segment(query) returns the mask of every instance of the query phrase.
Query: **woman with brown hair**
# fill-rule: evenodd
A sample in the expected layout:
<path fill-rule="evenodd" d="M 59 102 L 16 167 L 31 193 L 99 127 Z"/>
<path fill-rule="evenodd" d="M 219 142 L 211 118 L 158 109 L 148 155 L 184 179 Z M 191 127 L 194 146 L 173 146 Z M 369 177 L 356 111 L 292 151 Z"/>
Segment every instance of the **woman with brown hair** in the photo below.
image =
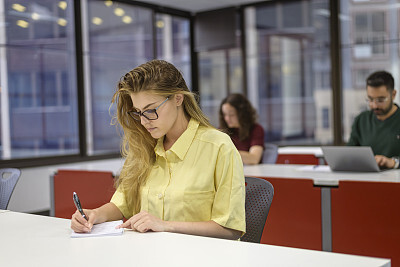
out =
<path fill-rule="evenodd" d="M 180 72 L 170 63 L 160 60 L 152 60 L 128 72 L 120 81 L 113 100 L 117 107 L 116 119 L 124 132 L 122 153 L 126 160 L 116 184 L 117 189 L 110 202 L 96 209 L 83 211 L 89 219 L 87 222 L 78 211 L 72 215 L 71 228 L 76 232 L 89 232 L 94 224 L 112 220 L 127 219 L 120 227 L 129 228 L 140 232 L 155 231 L 163 231 L 232 239 L 238 239 L 245 231 L 245 189 L 241 159 L 229 136 L 213 128 L 199 107 L 194 95 L 189 90 Z"/>
<path fill-rule="evenodd" d="M 230 136 L 237 149 L 238 149 L 244 164 L 257 164 L 261 162 L 264 148 L 264 130 L 261 125 L 256 122 L 257 113 L 247 98 L 241 94 L 231 94 L 222 101 L 220 107 L 219 114 L 220 128 Z"/>

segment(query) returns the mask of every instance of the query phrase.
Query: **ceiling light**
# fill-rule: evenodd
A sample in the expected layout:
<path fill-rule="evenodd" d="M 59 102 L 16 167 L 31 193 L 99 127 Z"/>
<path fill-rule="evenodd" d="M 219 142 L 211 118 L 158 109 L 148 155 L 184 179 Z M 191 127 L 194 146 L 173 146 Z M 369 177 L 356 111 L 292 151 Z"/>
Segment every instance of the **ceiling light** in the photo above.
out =
<path fill-rule="evenodd" d="M 17 20 L 16 24 L 21 27 L 23 28 L 27 28 L 29 25 L 30 24 L 26 21 L 22 20 Z"/>
<path fill-rule="evenodd" d="M 62 26 L 66 26 L 67 24 L 67 20 L 63 18 L 59 18 L 57 22 L 58 24 L 58 25 Z"/>
<path fill-rule="evenodd" d="M 123 16 L 122 21 L 127 24 L 130 24 L 132 22 L 132 18 L 129 16 Z"/>
<path fill-rule="evenodd" d="M 65 1 L 61 1 L 58 3 L 58 7 L 64 10 L 67 8 L 67 2 Z"/>
<path fill-rule="evenodd" d="M 115 8 L 114 10 L 114 14 L 118 16 L 122 16 L 126 13 L 125 12 L 122 8 Z"/>
<path fill-rule="evenodd" d="M 26 7 L 22 5 L 18 4 L 13 4 L 12 6 L 12 10 L 13 9 L 19 12 L 24 12 L 26 9 Z"/>
<path fill-rule="evenodd" d="M 34 20 L 39 20 L 40 19 L 40 15 L 38 13 L 34 12 L 31 14 L 31 18 Z"/>
<path fill-rule="evenodd" d="M 101 25 L 103 21 L 101 18 L 97 17 L 93 17 L 92 19 L 92 23 L 96 25 Z"/>
<path fill-rule="evenodd" d="M 105 1 L 104 0 L 104 4 L 109 7 L 109 6 L 113 5 L 113 2 L 109 0 Z"/>
<path fill-rule="evenodd" d="M 164 28 L 165 25 L 163 20 L 158 20 L 156 23 L 156 27 L 159 28 Z"/>

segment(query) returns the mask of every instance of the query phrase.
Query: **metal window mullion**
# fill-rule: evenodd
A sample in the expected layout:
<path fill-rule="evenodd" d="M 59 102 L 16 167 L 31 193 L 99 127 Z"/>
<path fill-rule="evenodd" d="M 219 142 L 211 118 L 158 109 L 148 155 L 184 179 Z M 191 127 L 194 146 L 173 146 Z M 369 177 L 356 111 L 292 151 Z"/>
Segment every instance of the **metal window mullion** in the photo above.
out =
<path fill-rule="evenodd" d="M 85 75 L 84 76 L 84 93 L 85 97 L 84 101 L 85 105 L 85 109 L 86 133 L 86 149 L 87 155 L 93 155 L 94 151 L 93 120 L 92 105 L 91 80 L 90 51 L 90 46 L 89 41 L 90 35 L 88 21 L 89 21 L 88 14 L 88 7 L 87 0 L 83 0 L 81 3 L 81 16 L 82 38 L 82 47 L 83 67 Z"/>
<path fill-rule="evenodd" d="M 2 152 L 1 159 L 11 159 L 11 150 L 10 119 L 9 104 L 8 81 L 7 54 L 6 41 L 6 26 L 5 17 L 4 0 L 0 0 L 0 83 L 1 113 L 1 140 Z"/>

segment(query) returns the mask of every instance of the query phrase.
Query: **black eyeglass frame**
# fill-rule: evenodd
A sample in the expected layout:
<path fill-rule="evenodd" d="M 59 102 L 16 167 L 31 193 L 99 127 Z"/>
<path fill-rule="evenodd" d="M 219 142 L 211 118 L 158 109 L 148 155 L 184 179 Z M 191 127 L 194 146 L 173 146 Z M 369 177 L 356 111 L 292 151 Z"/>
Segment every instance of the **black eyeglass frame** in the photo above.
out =
<path fill-rule="evenodd" d="M 370 104 L 375 103 L 377 105 L 381 105 L 385 103 L 392 98 L 390 97 L 392 96 L 388 96 L 386 97 L 371 98 L 367 97 L 365 100 L 367 104 Z"/>
<path fill-rule="evenodd" d="M 162 103 L 155 108 L 153 109 L 148 109 L 142 112 L 138 111 L 128 111 L 127 114 L 135 120 L 138 121 L 142 120 L 141 119 L 140 117 L 142 116 L 146 118 L 148 120 L 157 120 L 159 117 L 157 111 L 157 109 L 161 107 L 170 97 L 169 95 Z M 150 118 L 146 116 L 146 113 L 151 114 L 153 114 L 153 112 L 156 116 L 156 118 Z"/>

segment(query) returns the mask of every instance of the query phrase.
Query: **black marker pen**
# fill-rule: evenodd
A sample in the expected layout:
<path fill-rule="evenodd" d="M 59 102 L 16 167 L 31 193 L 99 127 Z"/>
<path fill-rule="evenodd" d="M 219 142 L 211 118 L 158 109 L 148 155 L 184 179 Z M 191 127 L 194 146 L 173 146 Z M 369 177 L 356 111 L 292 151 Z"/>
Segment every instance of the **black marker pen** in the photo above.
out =
<path fill-rule="evenodd" d="M 76 207 L 83 217 L 87 220 L 88 220 L 87 216 L 84 213 L 81 206 L 80 201 L 76 193 L 77 192 L 73 192 L 73 200 L 75 204 Z"/>

